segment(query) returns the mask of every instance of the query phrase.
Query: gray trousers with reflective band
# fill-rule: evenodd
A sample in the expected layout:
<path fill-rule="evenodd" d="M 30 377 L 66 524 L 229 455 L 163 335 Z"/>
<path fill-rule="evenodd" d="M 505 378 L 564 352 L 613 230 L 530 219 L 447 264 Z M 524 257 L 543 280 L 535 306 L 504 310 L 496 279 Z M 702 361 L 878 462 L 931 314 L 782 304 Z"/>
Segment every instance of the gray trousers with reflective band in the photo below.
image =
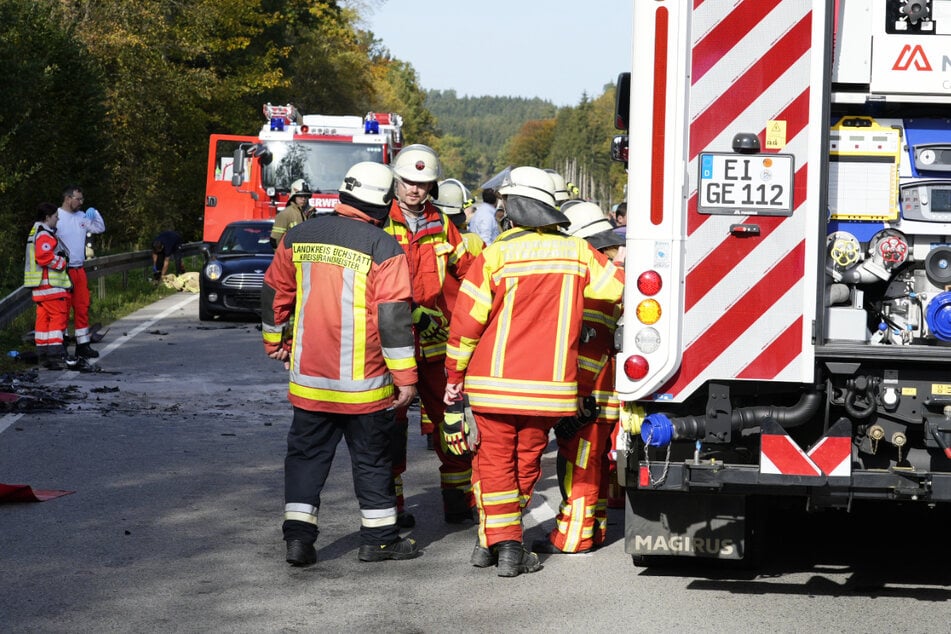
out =
<path fill-rule="evenodd" d="M 313 542 L 318 535 L 317 512 L 320 506 L 320 496 L 327 479 L 340 438 L 345 438 L 350 453 L 354 487 L 361 511 L 361 542 L 371 545 L 389 544 L 399 539 L 396 523 L 396 499 L 393 481 L 390 444 L 396 424 L 394 412 L 385 410 L 369 414 L 349 415 L 314 412 L 295 407 L 293 421 L 287 437 L 288 450 L 285 460 L 285 520 L 283 525 L 284 539 Z"/>

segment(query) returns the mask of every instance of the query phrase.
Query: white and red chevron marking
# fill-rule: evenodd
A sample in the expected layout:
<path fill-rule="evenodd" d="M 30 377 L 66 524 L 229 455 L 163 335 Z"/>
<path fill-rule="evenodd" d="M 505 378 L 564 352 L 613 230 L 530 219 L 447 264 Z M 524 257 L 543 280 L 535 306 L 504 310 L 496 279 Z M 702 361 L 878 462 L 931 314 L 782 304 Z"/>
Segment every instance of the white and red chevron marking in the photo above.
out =
<path fill-rule="evenodd" d="M 811 0 L 749 0 L 725 2 L 710 0 L 693 2 L 690 88 L 688 92 L 688 164 L 689 184 L 685 230 L 682 335 L 681 365 L 656 395 L 675 401 L 683 400 L 711 378 L 804 382 L 812 377 L 811 354 L 804 354 L 811 326 L 814 282 L 803 282 L 811 264 L 809 187 L 810 125 L 817 111 L 809 88 L 815 68 L 812 49 L 813 29 Z M 756 133 L 765 148 L 766 126 L 769 121 L 783 121 L 787 130 L 782 152 L 795 156 L 794 213 L 789 217 L 708 215 L 697 213 L 696 193 L 699 153 L 730 151 L 732 138 L 739 131 Z M 729 227 L 736 223 L 756 224 L 760 235 L 754 239 L 732 236 Z"/>
<path fill-rule="evenodd" d="M 761 439 L 760 473 L 795 476 L 814 476 L 818 477 L 823 475 L 822 469 L 813 462 L 799 446 L 786 434 L 762 434 Z"/>
<path fill-rule="evenodd" d="M 836 477 L 851 477 L 851 439 L 847 437 L 824 437 L 807 453 L 810 458 L 826 475 Z"/>

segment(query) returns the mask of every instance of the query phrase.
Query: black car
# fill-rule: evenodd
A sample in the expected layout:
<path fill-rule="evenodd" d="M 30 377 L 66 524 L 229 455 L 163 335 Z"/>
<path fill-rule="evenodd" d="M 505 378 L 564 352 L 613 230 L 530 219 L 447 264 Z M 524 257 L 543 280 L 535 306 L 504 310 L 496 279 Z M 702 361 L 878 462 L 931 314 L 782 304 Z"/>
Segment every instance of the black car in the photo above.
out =
<path fill-rule="evenodd" d="M 225 227 L 217 243 L 211 244 L 205 251 L 206 262 L 202 268 L 200 278 L 199 319 L 206 322 L 221 314 L 260 314 L 261 292 L 265 273 L 273 258 L 274 252 L 269 240 L 273 225 L 273 220 L 248 220 L 232 222 Z"/>

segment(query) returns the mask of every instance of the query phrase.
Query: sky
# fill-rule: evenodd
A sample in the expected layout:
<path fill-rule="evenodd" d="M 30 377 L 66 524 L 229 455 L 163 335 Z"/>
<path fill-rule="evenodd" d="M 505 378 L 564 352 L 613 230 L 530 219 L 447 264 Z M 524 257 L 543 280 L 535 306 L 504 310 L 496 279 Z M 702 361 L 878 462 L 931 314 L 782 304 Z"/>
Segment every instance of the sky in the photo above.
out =
<path fill-rule="evenodd" d="M 558 106 L 576 106 L 585 92 L 591 97 L 601 95 L 605 84 L 616 81 L 617 75 L 631 67 L 632 0 L 377 0 L 367 12 L 364 27 L 370 30 L 396 58 L 410 63 L 415 69 L 423 89 L 455 90 L 458 96 L 511 96 L 546 99 Z"/>

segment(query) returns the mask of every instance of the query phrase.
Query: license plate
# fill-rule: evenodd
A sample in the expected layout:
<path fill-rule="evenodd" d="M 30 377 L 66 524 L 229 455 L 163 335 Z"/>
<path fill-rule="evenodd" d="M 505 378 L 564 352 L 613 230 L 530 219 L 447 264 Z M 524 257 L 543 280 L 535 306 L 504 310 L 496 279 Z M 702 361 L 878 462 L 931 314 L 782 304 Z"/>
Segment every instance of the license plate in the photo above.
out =
<path fill-rule="evenodd" d="M 794 156 L 787 154 L 761 154 L 747 155 L 732 153 L 701 153 L 699 159 L 700 173 L 698 193 L 698 212 L 709 214 L 742 215 L 792 215 L 793 206 Z"/>

